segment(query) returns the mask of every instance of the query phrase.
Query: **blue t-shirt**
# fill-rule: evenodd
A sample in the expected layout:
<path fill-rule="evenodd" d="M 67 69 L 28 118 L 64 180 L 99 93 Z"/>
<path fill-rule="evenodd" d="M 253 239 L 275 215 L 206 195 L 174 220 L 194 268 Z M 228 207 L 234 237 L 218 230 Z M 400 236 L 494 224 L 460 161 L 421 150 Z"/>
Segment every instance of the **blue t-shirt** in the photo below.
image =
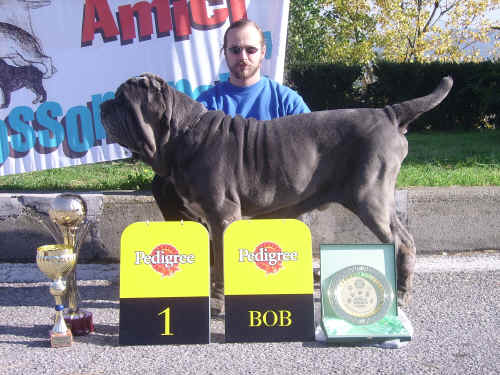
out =
<path fill-rule="evenodd" d="M 243 87 L 234 86 L 228 81 L 222 82 L 202 93 L 198 96 L 197 100 L 203 104 L 210 110 L 221 110 L 227 114 L 233 116 L 237 114 L 245 118 L 253 117 L 258 120 L 268 120 L 289 115 L 311 112 L 302 98 L 297 92 L 266 77 L 262 77 L 259 82 L 251 86 Z"/>

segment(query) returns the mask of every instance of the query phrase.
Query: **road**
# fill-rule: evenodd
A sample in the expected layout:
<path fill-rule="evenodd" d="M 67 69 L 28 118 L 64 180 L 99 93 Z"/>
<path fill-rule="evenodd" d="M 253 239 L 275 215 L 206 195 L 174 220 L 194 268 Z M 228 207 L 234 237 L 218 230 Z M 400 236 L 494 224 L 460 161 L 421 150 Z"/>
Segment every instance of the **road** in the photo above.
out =
<path fill-rule="evenodd" d="M 81 307 L 93 313 L 96 333 L 83 337 L 76 337 L 72 347 L 56 349 L 49 348 L 47 334 L 52 324 L 50 320 L 52 299 L 48 292 L 48 281 L 33 264 L 0 264 L 0 374 L 70 374 L 74 375 L 109 374 L 309 374 L 500 374 L 499 337 L 500 331 L 499 306 L 500 253 L 491 251 L 448 255 L 422 255 L 418 256 L 413 300 L 406 312 L 415 330 L 413 340 L 405 347 L 398 349 L 386 349 L 368 346 L 328 346 L 320 342 L 256 343 L 229 344 L 224 342 L 224 322 L 212 319 L 211 324 L 211 343 L 206 345 L 136 346 L 119 347 L 118 343 L 119 323 L 119 276 L 118 265 L 79 265 L 79 288 L 82 299 Z M 315 305 L 319 311 L 319 296 L 316 292 Z"/>

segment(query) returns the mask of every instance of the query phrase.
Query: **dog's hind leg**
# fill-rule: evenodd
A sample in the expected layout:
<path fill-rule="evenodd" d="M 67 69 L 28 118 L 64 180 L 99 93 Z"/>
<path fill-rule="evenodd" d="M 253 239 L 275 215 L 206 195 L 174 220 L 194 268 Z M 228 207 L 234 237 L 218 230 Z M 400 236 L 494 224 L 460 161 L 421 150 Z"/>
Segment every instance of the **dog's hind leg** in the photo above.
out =
<path fill-rule="evenodd" d="M 397 253 L 398 283 L 398 301 L 400 305 L 406 305 L 410 302 L 410 298 L 416 261 L 416 248 L 413 237 L 408 231 L 406 227 L 402 224 L 397 216 L 396 212 L 393 211 L 391 221 L 391 228 L 395 242 Z"/>
<path fill-rule="evenodd" d="M 405 305 L 409 303 L 416 258 L 416 249 L 413 238 L 397 217 L 395 207 L 394 190 L 390 193 L 384 194 L 381 189 L 369 189 L 372 191 L 363 197 L 358 196 L 359 198 L 355 204 L 345 204 L 345 206 L 354 212 L 361 220 L 379 239 L 382 243 L 394 243 L 396 248 L 398 285 L 398 304 Z"/>

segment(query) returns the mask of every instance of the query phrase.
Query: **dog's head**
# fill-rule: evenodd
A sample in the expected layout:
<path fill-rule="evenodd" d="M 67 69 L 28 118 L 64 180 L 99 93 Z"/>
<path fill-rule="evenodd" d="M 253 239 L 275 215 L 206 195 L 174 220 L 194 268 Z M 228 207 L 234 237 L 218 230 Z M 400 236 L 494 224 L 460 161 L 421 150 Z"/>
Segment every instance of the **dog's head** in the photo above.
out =
<path fill-rule="evenodd" d="M 153 167 L 154 171 L 160 175 L 167 175 L 169 168 L 169 160 L 165 147 L 170 140 L 172 132 L 189 125 L 206 110 L 202 105 L 194 101 L 185 95 L 169 87 L 163 79 L 155 75 L 146 73 L 129 79 L 118 88 L 114 98 L 101 104 L 101 118 L 109 141 L 117 143 L 128 149 L 142 160 Z"/>

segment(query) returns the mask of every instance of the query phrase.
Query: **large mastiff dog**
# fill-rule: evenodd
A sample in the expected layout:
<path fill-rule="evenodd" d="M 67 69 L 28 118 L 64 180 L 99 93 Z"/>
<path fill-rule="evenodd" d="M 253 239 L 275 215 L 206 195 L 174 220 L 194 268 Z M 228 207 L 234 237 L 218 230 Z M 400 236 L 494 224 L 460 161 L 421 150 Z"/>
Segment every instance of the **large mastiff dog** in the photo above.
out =
<path fill-rule="evenodd" d="M 124 146 L 153 168 L 157 175 L 153 185 L 154 196 L 166 219 L 194 218 L 203 221 L 208 227 L 212 240 L 214 297 L 222 297 L 222 269 L 223 233 L 228 224 L 243 217 L 262 218 L 294 218 L 306 212 L 336 201 L 355 213 L 368 228 L 384 243 L 395 242 L 397 250 L 399 300 L 402 305 L 408 301 L 416 255 L 416 250 L 413 238 L 397 217 L 395 207 L 395 185 L 401 164 L 407 154 L 408 144 L 404 135 L 410 122 L 436 106 L 446 97 L 452 86 L 452 78 L 444 78 L 434 92 L 426 96 L 377 109 L 341 109 L 290 116 L 269 121 L 259 121 L 228 116 L 219 111 L 207 111 L 204 106 L 169 86 L 159 77 L 148 73 L 128 80 L 118 88 L 115 99 L 102 103 L 102 121 L 110 139 Z"/>

